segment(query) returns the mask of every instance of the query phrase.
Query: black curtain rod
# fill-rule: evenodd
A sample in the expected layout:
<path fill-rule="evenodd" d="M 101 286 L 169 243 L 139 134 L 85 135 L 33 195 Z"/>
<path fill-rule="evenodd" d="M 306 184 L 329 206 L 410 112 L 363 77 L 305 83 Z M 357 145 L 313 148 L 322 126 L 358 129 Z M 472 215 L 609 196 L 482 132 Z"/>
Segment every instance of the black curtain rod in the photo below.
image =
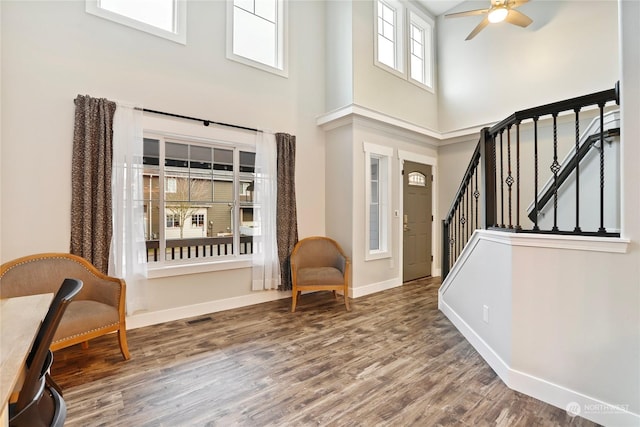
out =
<path fill-rule="evenodd" d="M 208 126 L 211 124 L 229 127 L 251 131 L 260 132 L 258 129 L 252 128 L 236 125 L 219 122 L 187 116 L 170 113 L 154 110 L 143 108 L 142 111 L 150 113 L 168 116 L 178 118 L 202 122 L 203 126 Z"/>

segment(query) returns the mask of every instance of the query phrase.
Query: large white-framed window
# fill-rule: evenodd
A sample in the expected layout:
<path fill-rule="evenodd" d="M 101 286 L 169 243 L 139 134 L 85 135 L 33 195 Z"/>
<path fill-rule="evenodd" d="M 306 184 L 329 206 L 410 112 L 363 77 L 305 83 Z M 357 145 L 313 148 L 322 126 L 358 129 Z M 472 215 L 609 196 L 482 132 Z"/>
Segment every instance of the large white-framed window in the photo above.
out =
<path fill-rule="evenodd" d="M 120 24 L 124 25 L 182 44 L 186 44 L 186 30 L 187 0 L 85 0 L 86 12 Z"/>
<path fill-rule="evenodd" d="M 155 131 L 145 131 L 143 159 L 144 213 L 145 235 L 147 246 L 147 259 L 150 269 L 199 264 L 208 264 L 241 260 L 250 260 L 254 250 L 253 235 L 244 232 L 246 228 L 254 226 L 253 217 L 254 205 L 252 193 L 245 190 L 255 180 L 255 147 L 235 144 L 231 142 L 198 138 Z"/>
<path fill-rule="evenodd" d="M 366 248 L 365 261 L 390 257 L 390 241 L 391 219 L 392 215 L 391 208 L 391 159 L 393 155 L 393 148 L 364 142 L 363 147 L 365 155 L 365 201 L 366 207 L 365 224 Z"/>
<path fill-rule="evenodd" d="M 398 0 L 377 0 L 376 5 L 377 9 L 376 13 L 375 28 L 376 35 L 375 40 L 375 64 L 388 71 L 402 75 L 405 69 L 404 65 L 405 61 L 404 52 L 404 7 Z"/>
<path fill-rule="evenodd" d="M 426 90 L 434 92 L 434 31 L 435 25 L 433 19 L 408 2 L 401 0 L 377 0 L 374 25 L 375 29 L 374 48 L 374 64 L 379 67 Z"/>
<path fill-rule="evenodd" d="M 288 3 L 284 0 L 227 0 L 227 58 L 241 63 L 285 77 L 288 75 L 287 58 L 287 17 L 286 8 Z"/>

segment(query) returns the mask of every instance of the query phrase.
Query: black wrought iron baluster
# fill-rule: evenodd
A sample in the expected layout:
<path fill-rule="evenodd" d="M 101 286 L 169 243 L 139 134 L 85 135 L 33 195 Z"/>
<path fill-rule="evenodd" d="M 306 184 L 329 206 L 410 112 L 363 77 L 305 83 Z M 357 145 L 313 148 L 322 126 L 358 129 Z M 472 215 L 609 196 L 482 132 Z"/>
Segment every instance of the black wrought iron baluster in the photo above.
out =
<path fill-rule="evenodd" d="M 503 174 L 504 170 L 503 161 L 503 136 L 504 128 L 500 132 L 500 176 L 501 208 L 501 228 L 505 228 L 504 215 L 504 178 Z"/>
<path fill-rule="evenodd" d="M 476 167 L 475 182 L 475 190 L 473 196 L 474 194 L 475 202 L 475 220 L 476 220 L 475 224 L 475 228 L 478 229 L 479 227 L 478 212 L 478 208 L 479 196 L 480 194 L 478 190 L 478 176 L 477 169 Z M 495 154 L 495 149 L 494 151 L 494 156 Z"/>
<path fill-rule="evenodd" d="M 460 253 L 460 245 L 461 237 L 460 239 L 461 234 L 460 213 L 460 205 L 458 204 L 456 208 L 457 224 L 457 230 L 455 238 L 456 240 L 456 259 L 457 259 Z"/>
<path fill-rule="evenodd" d="M 450 251 L 449 249 L 450 256 L 449 261 L 450 263 L 449 268 L 453 268 L 452 267 L 456 260 L 457 259 L 455 255 L 455 240 L 454 236 L 455 224 L 453 222 L 455 215 L 453 215 L 449 222 L 449 241 Z"/>
<path fill-rule="evenodd" d="M 466 203 L 466 239 L 465 246 L 467 241 L 468 242 L 470 234 L 470 230 L 472 222 L 471 223 L 470 208 L 470 191 L 469 182 L 468 180 L 465 191 Z"/>
<path fill-rule="evenodd" d="M 538 220 L 539 211 L 538 206 L 538 121 L 539 117 L 534 117 L 534 174 L 534 224 L 533 231 L 539 231 Z"/>
<path fill-rule="evenodd" d="M 553 162 L 550 168 L 553 174 L 554 178 L 554 189 L 553 193 L 554 203 L 554 214 L 553 212 L 554 219 L 554 223 L 552 231 L 558 231 L 557 222 L 557 179 L 560 166 L 557 160 L 557 118 L 558 112 L 553 113 Z"/>
<path fill-rule="evenodd" d="M 601 233 L 605 233 L 606 231 L 604 224 L 604 141 L 604 119 L 603 117 L 604 113 L 604 109 L 605 103 L 599 104 L 600 122 L 600 226 L 598 232 Z"/>
<path fill-rule="evenodd" d="M 467 232 L 468 236 L 467 237 L 467 241 L 468 241 L 473 231 L 472 228 L 473 224 L 472 205 L 472 200 L 471 196 L 472 186 L 471 187 L 472 180 L 472 176 L 471 174 L 467 187 Z"/>
<path fill-rule="evenodd" d="M 517 230 L 521 229 L 520 218 L 520 120 L 516 124 L 516 222 L 515 227 Z"/>
<path fill-rule="evenodd" d="M 507 129 L 507 155 L 508 175 L 505 181 L 508 187 L 508 217 L 509 223 L 508 228 L 513 230 L 512 215 L 512 186 L 514 182 L 512 174 L 511 163 L 511 124 Z"/>
<path fill-rule="evenodd" d="M 465 199 L 466 187 L 465 189 L 461 195 L 461 215 L 460 219 L 461 231 L 460 238 L 461 242 L 461 246 L 460 250 L 462 251 L 466 242 L 466 237 L 465 239 L 466 233 L 465 226 L 466 222 L 465 213 L 466 209 L 465 208 Z"/>
<path fill-rule="evenodd" d="M 579 225 L 580 199 L 579 197 L 580 189 L 580 182 L 579 159 L 579 148 L 580 134 L 579 117 L 580 107 L 574 109 L 575 115 L 575 159 L 576 193 L 576 225 L 574 229 L 574 233 L 580 233 L 581 229 Z"/>

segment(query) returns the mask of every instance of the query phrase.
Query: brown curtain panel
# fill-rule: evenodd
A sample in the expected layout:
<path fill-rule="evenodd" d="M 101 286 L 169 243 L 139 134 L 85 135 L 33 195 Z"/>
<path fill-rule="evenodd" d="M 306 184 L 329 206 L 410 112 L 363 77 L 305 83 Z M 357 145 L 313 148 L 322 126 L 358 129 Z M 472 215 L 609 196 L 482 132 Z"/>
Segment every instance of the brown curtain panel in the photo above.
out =
<path fill-rule="evenodd" d="M 70 252 L 86 259 L 102 272 L 106 274 L 108 269 L 109 253 L 112 234 L 112 193 L 111 188 L 113 119 L 117 103 L 103 99 L 99 99 L 78 95 L 74 102 L 76 107 L 73 146 L 72 167 L 71 243 Z"/>
<path fill-rule="evenodd" d="M 277 157 L 277 243 L 281 274 L 281 281 L 280 290 L 288 290 L 292 289 L 290 266 L 290 255 L 298 239 L 297 218 L 295 188 L 295 163 L 296 137 L 285 133 L 276 133 Z"/>

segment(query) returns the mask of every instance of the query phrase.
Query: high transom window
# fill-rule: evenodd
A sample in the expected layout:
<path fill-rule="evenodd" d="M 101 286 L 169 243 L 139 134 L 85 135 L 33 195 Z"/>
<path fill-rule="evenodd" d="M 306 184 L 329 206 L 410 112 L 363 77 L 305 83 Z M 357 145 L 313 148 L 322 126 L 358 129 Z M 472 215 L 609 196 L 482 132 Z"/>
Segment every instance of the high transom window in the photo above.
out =
<path fill-rule="evenodd" d="M 408 2 L 397 0 L 378 0 L 376 4 L 375 35 L 375 58 L 374 63 L 379 67 L 428 91 L 433 91 L 433 76 L 434 58 L 433 35 L 434 27 L 433 20 Z"/>
<path fill-rule="evenodd" d="M 86 12 L 97 16 L 164 38 L 186 45 L 186 0 L 86 0 Z"/>
<path fill-rule="evenodd" d="M 227 29 L 227 58 L 281 75 L 286 76 L 285 21 L 285 2 L 281 0 L 228 0 Z"/>

